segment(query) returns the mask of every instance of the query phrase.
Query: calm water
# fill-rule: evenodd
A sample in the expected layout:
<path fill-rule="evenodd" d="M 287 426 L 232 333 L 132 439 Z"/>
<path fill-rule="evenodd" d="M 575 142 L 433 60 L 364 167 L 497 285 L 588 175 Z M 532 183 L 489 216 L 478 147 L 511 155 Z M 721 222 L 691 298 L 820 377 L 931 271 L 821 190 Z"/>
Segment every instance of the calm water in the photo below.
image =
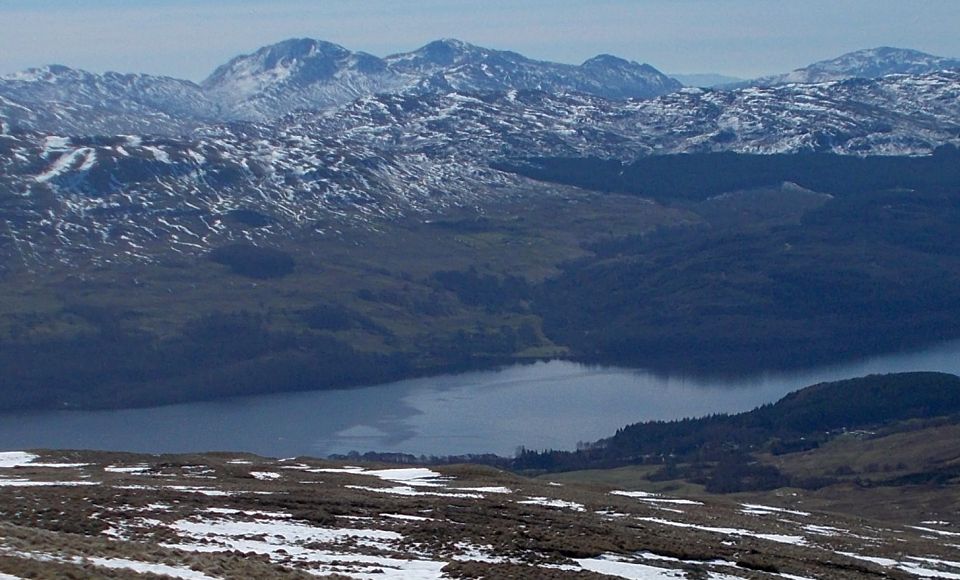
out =
<path fill-rule="evenodd" d="M 612 434 L 617 428 L 633 422 L 748 410 L 811 383 L 885 372 L 934 370 L 960 374 L 960 342 L 953 342 L 916 352 L 883 356 L 856 362 L 783 373 L 770 373 L 737 378 L 708 379 L 617 368 L 593 367 L 558 361 L 487 371 L 403 381 L 355 390 L 282 394 L 144 409 L 87 412 L 63 411 L 0 415 L 0 449 L 45 448 L 101 449 L 147 452 L 177 452 L 223 450 L 248 451 L 269 456 L 315 455 L 374 450 L 440 455 L 490 452 L 511 456 L 517 447 L 571 449 L 580 441 L 592 441 Z"/>

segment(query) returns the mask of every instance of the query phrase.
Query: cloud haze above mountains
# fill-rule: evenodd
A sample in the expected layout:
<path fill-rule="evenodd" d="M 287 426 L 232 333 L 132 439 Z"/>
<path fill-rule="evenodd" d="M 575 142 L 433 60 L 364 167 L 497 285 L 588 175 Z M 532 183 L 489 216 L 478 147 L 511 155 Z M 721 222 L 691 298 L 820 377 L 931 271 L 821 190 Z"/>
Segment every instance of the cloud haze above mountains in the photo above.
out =
<path fill-rule="evenodd" d="M 288 37 L 308 37 L 324 39 L 381 56 L 413 49 L 437 37 L 456 37 L 485 46 L 507 47 L 534 58 L 577 64 L 599 53 L 611 53 L 673 72 L 719 72 L 744 77 L 787 71 L 813 61 L 860 48 L 883 45 L 904 46 L 946 56 L 960 56 L 960 39 L 953 29 L 960 11 L 955 0 L 929 0 L 907 3 L 897 0 L 811 0 L 800 4 L 762 0 L 599 0 L 595 2 L 534 0 L 522 3 L 492 0 L 479 4 L 433 0 L 370 0 L 362 2 L 299 0 L 253 1 L 201 0 L 95 0 L 70 4 L 54 0 L 8 0 L 0 4 L 0 20 L 11 24 L 0 38 L 0 75 L 51 62 L 94 71 L 146 72 L 199 80 L 229 58 Z"/>

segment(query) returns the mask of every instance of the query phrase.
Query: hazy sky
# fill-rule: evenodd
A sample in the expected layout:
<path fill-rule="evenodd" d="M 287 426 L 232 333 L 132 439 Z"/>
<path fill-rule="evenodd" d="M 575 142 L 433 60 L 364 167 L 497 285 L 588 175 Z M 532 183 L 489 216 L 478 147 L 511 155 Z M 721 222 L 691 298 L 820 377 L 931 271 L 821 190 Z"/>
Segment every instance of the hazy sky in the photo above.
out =
<path fill-rule="evenodd" d="M 0 0 L 0 74 L 53 63 L 94 71 L 146 72 L 199 80 L 233 56 L 291 37 L 319 38 L 378 55 L 411 50 L 437 38 L 454 37 L 487 47 L 514 50 L 532 58 L 578 63 L 601 52 L 651 64 L 667 73 L 717 72 L 744 77 L 786 71 L 857 49 L 884 45 L 914 48 L 943 56 L 960 57 L 960 0 L 535 0 L 527 1 L 485 0 L 476 2 L 423 0 Z"/>

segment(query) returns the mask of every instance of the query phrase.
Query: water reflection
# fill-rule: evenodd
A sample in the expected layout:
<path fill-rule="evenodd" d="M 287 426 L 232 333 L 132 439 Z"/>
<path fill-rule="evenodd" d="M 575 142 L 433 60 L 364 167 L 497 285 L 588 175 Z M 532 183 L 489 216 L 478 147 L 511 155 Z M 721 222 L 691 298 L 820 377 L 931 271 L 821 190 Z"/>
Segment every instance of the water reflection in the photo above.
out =
<path fill-rule="evenodd" d="M 0 447 L 8 449 L 33 448 L 82 448 L 156 452 L 243 450 L 271 456 L 316 455 L 372 450 L 434 455 L 491 452 L 510 456 L 519 444 L 531 448 L 574 448 L 578 441 L 590 441 L 609 435 L 623 425 L 644 420 L 669 419 L 745 410 L 776 400 L 792 390 L 814 383 L 876 373 L 921 370 L 935 370 L 960 374 L 960 341 L 915 352 L 890 355 L 837 365 L 743 377 L 707 378 L 581 365 L 562 361 L 510 367 L 500 370 L 410 380 L 357 390 L 284 394 L 145 409 L 87 412 L 65 411 L 0 415 Z"/>

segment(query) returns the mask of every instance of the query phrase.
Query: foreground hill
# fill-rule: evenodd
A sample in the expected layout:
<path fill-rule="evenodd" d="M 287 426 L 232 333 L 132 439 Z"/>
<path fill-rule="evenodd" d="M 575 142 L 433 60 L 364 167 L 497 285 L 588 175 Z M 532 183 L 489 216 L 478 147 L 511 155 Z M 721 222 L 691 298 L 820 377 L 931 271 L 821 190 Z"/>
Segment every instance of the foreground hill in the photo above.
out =
<path fill-rule="evenodd" d="M 568 469 L 572 466 L 606 466 L 638 463 L 661 464 L 674 462 L 703 463 L 733 461 L 748 464 L 747 454 L 760 451 L 782 454 L 813 449 L 831 440 L 839 433 L 891 426 L 906 421 L 923 421 L 938 418 L 956 418 L 960 413 L 960 377 L 943 373 L 915 372 L 871 376 L 814 385 L 791 393 L 779 401 L 742 413 L 665 422 L 659 421 L 633 424 L 619 429 L 614 436 L 589 445 L 575 452 L 527 453 L 516 460 L 515 466 L 522 468 L 537 467 L 538 459 L 545 468 L 557 470 Z M 784 480 L 755 484 L 759 487 L 779 486 Z"/>
<path fill-rule="evenodd" d="M 682 498 L 607 487 L 567 485 L 529 480 L 480 467 L 393 468 L 371 465 L 345 465 L 303 458 L 280 460 L 233 454 L 153 456 L 89 452 L 0 453 L 0 551 L 0 572 L 9 578 L 113 577 L 232 578 L 479 578 L 502 577 L 577 578 L 829 579 L 959 577 L 958 549 L 947 541 L 956 534 L 950 524 L 908 521 L 895 525 L 807 510 L 802 503 L 781 499 L 767 504 Z"/>

